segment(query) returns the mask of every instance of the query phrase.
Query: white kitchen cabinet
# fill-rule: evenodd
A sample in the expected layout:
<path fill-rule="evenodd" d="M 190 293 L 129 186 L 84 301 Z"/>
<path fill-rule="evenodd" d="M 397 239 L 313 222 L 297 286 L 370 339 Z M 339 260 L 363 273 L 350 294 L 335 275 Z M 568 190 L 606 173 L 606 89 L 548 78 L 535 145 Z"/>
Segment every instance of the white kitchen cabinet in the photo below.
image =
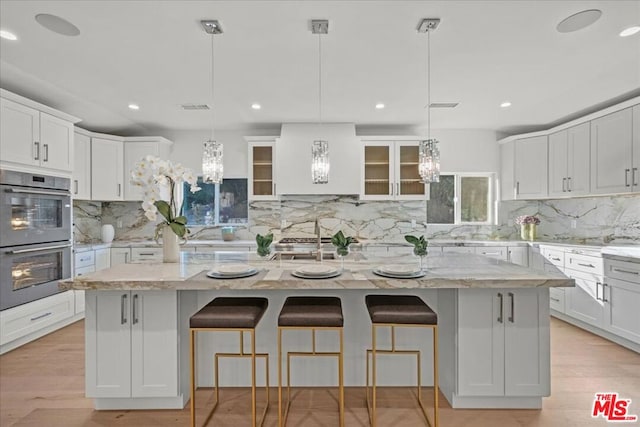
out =
<path fill-rule="evenodd" d="M 418 169 L 419 153 L 419 140 L 363 140 L 363 154 L 364 160 L 362 168 L 361 199 L 378 200 L 387 200 L 391 199 L 402 200 L 420 200 L 425 198 L 425 185 L 421 180 Z"/>
<path fill-rule="evenodd" d="M 452 247 L 448 246 L 443 246 L 442 248 L 442 252 L 445 253 L 456 253 L 471 254 L 475 254 L 477 249 L 471 246 L 456 246 Z M 432 248 L 430 250 L 434 248 L 432 246 Z"/>
<path fill-rule="evenodd" d="M 486 247 L 476 247 L 475 252 L 476 254 L 493 258 L 506 261 L 508 260 L 508 252 L 507 247 L 501 246 L 490 246 Z"/>
<path fill-rule="evenodd" d="M 83 133 L 75 132 L 74 137 L 74 154 L 72 195 L 74 199 L 81 200 L 91 200 L 91 138 Z"/>
<path fill-rule="evenodd" d="M 19 165 L 40 167 L 65 172 L 71 172 L 73 168 L 73 122 L 41 111 L 10 99 L 0 98 L 0 126 L 1 130 L 0 159 L 4 162 L 13 163 Z"/>
<path fill-rule="evenodd" d="M 86 291 L 87 300 L 85 325 L 86 337 L 86 396 L 97 398 L 163 397 L 178 396 L 179 359 L 177 307 L 177 291 L 157 291 Z M 111 348 L 109 352 L 100 351 L 104 348 Z"/>
<path fill-rule="evenodd" d="M 93 200 L 106 201 L 112 201 L 123 200 L 124 196 L 123 176 L 123 141 L 93 137 L 91 143 L 91 194 Z"/>
<path fill-rule="evenodd" d="M 627 339 L 640 345 L 640 291 L 640 263 L 620 260 L 605 259 L 604 263 L 605 269 L 605 280 L 603 288 L 607 290 L 603 294 L 604 305 L 604 329 L 619 336 Z"/>
<path fill-rule="evenodd" d="M 131 248 L 113 248 L 113 246 L 110 250 L 110 263 L 111 267 L 116 265 L 123 264 L 131 262 Z"/>
<path fill-rule="evenodd" d="M 604 319 L 604 294 L 605 290 L 603 274 L 603 260 L 601 254 L 578 254 L 570 251 L 565 253 L 564 266 L 564 271 L 565 275 L 575 280 L 576 286 L 565 289 L 565 314 L 594 326 L 602 327 Z"/>
<path fill-rule="evenodd" d="M 164 138 L 158 137 L 132 137 L 124 139 L 124 165 L 123 169 L 124 177 L 124 200 L 133 201 L 139 201 L 143 199 L 143 191 L 141 187 L 132 185 L 130 182 L 132 169 L 135 167 L 135 164 L 148 155 L 156 156 L 164 160 L 168 160 L 170 149 L 172 142 Z"/>
<path fill-rule="evenodd" d="M 632 108 L 627 108 L 591 121 L 591 193 L 595 194 L 618 193 L 637 191 L 640 187 L 632 183 L 638 183 L 640 179 L 638 172 L 639 164 L 634 164 L 633 141 L 633 123 L 634 113 Z M 640 148 L 640 142 L 636 145 Z M 639 123 L 636 127 L 640 128 Z"/>
<path fill-rule="evenodd" d="M 515 195 L 515 199 L 536 199 L 545 198 L 548 192 L 547 186 L 548 176 L 547 172 L 548 164 L 548 137 L 545 135 L 520 139 L 515 142 L 514 159 Z"/>
<path fill-rule="evenodd" d="M 98 271 L 109 268 L 111 265 L 111 250 L 108 248 L 101 249 L 95 249 L 95 267 L 96 271 Z"/>
<path fill-rule="evenodd" d="M 74 253 L 74 276 L 80 276 L 106 269 L 110 267 L 110 248 L 105 248 L 101 249 L 92 249 Z M 79 314 L 85 311 L 85 290 L 75 290 L 75 314 Z"/>
<path fill-rule="evenodd" d="M 132 247 L 131 250 L 131 262 L 162 262 L 163 256 L 163 247 Z"/>
<path fill-rule="evenodd" d="M 277 200 L 276 163 L 276 145 L 275 140 L 260 141 L 254 140 L 248 140 L 248 196 L 250 200 Z"/>
<path fill-rule="evenodd" d="M 458 306 L 457 310 L 458 322 L 457 352 L 458 370 L 457 388 L 459 396 L 548 396 L 550 392 L 550 382 L 548 294 L 547 289 L 498 289 L 491 291 L 484 289 L 467 289 L 458 291 Z"/>
<path fill-rule="evenodd" d="M 640 191 L 640 105 L 634 105 L 632 112 L 633 118 L 632 116 L 633 127 L 632 131 L 633 135 L 632 144 L 632 186 L 631 191 L 637 192 Z"/>
<path fill-rule="evenodd" d="M 515 197 L 515 184 L 514 173 L 515 151 L 515 142 L 511 141 L 500 145 L 500 200 L 513 200 Z"/>
<path fill-rule="evenodd" d="M 529 267 L 529 248 L 524 246 L 511 246 L 507 248 L 507 260 L 512 263 L 526 267 Z"/>
<path fill-rule="evenodd" d="M 549 197 L 577 196 L 588 194 L 590 185 L 590 123 L 584 123 L 568 129 L 549 135 Z"/>

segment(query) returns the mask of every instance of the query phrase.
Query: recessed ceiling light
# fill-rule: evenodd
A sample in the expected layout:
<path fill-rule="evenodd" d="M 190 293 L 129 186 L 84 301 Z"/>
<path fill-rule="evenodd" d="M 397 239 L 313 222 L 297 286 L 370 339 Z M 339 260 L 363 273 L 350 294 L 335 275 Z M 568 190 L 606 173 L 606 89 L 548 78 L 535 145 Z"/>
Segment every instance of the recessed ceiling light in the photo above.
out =
<path fill-rule="evenodd" d="M 588 10 L 585 10 L 574 14 L 561 21 L 557 26 L 557 31 L 561 33 L 566 33 L 578 31 L 591 25 L 597 21 L 602 16 L 602 11 L 595 9 Z"/>
<path fill-rule="evenodd" d="M 383 109 L 385 108 L 385 104 L 383 103 L 377 103 L 375 106 L 376 109 Z"/>
<path fill-rule="evenodd" d="M 251 106 L 252 109 L 257 110 L 261 109 L 261 105 L 257 103 L 253 103 Z"/>
<path fill-rule="evenodd" d="M 500 103 L 500 107 L 505 108 L 510 107 L 512 105 L 511 102 L 507 101 Z"/>
<path fill-rule="evenodd" d="M 629 27 L 620 32 L 619 35 L 621 37 L 627 37 L 635 34 L 639 32 L 640 32 L 640 26 L 633 26 Z"/>
<path fill-rule="evenodd" d="M 0 30 L 0 37 L 4 39 L 13 41 L 17 40 L 17 36 L 14 34 L 8 31 L 4 30 Z"/>
<path fill-rule="evenodd" d="M 135 104 L 134 105 L 133 103 L 128 105 L 128 108 L 132 110 L 138 110 L 140 109 L 139 105 Z"/>
<path fill-rule="evenodd" d="M 68 21 L 62 18 L 55 15 L 47 14 L 39 14 L 34 17 L 38 23 L 51 31 L 61 35 L 70 36 L 76 36 L 80 34 L 80 30 L 74 25 Z"/>

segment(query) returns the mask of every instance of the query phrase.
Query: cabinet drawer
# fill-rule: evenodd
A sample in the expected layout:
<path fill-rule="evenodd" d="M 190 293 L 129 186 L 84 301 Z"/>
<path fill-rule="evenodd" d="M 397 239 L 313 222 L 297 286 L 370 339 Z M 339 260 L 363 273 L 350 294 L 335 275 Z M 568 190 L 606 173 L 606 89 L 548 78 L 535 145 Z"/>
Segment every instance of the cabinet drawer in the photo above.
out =
<path fill-rule="evenodd" d="M 601 275 L 603 274 L 603 261 L 602 257 L 598 257 L 578 254 L 568 253 L 565 257 L 565 268 L 583 272 L 596 274 Z"/>
<path fill-rule="evenodd" d="M 83 251 L 85 252 L 76 253 L 74 259 L 75 261 L 74 266 L 76 269 L 95 265 L 95 255 L 93 250 Z"/>
<path fill-rule="evenodd" d="M 507 254 L 507 247 L 477 247 L 475 251 L 476 254 L 490 257 L 506 261 L 508 259 Z"/>
<path fill-rule="evenodd" d="M 152 261 L 161 261 L 163 257 L 163 248 L 135 248 L 135 247 L 131 249 L 131 256 L 133 261 L 143 261 L 147 260 Z"/>
<path fill-rule="evenodd" d="M 73 290 L 61 293 L 0 312 L 0 344 L 5 344 L 39 330 L 60 321 L 70 317 L 74 314 L 75 306 L 75 299 Z"/>
<path fill-rule="evenodd" d="M 613 278 L 629 282 L 640 285 L 640 263 L 631 262 L 607 259 L 604 264 L 605 266 L 605 276 L 608 278 Z"/>
<path fill-rule="evenodd" d="M 550 308 L 556 311 L 563 313 L 565 312 L 565 293 L 564 289 L 560 288 L 550 288 L 549 291 L 550 304 Z"/>
<path fill-rule="evenodd" d="M 77 268 L 75 270 L 75 276 L 82 276 L 91 273 L 96 272 L 94 264 L 89 266 Z"/>
<path fill-rule="evenodd" d="M 565 262 L 565 255 L 564 250 L 545 247 L 541 248 L 541 253 L 546 260 L 551 263 L 561 268 L 564 268 Z"/>
<path fill-rule="evenodd" d="M 443 246 L 442 248 L 442 252 L 445 253 L 463 253 L 472 254 L 476 253 L 476 248 L 472 247 L 449 247 Z M 431 252 L 434 248 L 432 247 L 428 250 Z"/>

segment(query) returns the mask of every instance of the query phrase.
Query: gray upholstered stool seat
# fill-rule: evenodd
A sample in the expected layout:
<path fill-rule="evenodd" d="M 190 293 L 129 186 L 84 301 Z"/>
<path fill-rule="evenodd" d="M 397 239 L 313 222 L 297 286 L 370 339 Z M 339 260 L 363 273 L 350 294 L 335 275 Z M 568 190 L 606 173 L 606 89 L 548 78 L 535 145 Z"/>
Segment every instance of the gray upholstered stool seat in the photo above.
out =
<path fill-rule="evenodd" d="M 372 323 L 437 325 L 437 315 L 423 300 L 416 296 L 406 295 L 367 295 L 365 301 Z"/>
<path fill-rule="evenodd" d="M 191 418 L 191 427 L 196 427 L 195 399 L 196 395 L 196 334 L 206 332 L 239 332 L 239 353 L 217 353 L 213 354 L 214 364 L 214 392 L 215 398 L 214 403 L 204 423 L 205 426 L 211 418 L 218 405 L 219 399 L 219 388 L 218 384 L 219 374 L 219 358 L 250 358 L 251 362 L 251 426 L 256 427 L 263 424 L 269 405 L 269 378 L 268 353 L 256 353 L 255 342 L 255 331 L 268 306 L 267 298 L 251 297 L 219 297 L 214 299 L 193 315 L 189 320 L 190 334 Z M 263 358 L 265 362 L 265 386 L 266 402 L 260 420 L 257 419 L 256 387 L 256 358 Z M 244 336 L 245 331 L 250 335 L 250 351 L 245 351 Z"/>
<path fill-rule="evenodd" d="M 343 360 L 344 356 L 343 331 L 344 322 L 341 301 L 339 297 L 287 297 L 278 318 L 278 400 L 279 404 L 278 415 L 278 425 L 282 427 L 286 425 L 288 412 L 291 402 L 291 391 L 290 362 L 292 357 L 312 357 L 323 356 L 336 357 L 338 361 L 339 415 L 339 426 L 344 427 L 344 389 Z M 285 330 L 310 330 L 312 351 L 303 352 L 299 351 L 291 352 L 286 352 L 287 376 L 287 398 L 285 404 L 282 393 L 282 364 L 283 354 L 282 335 Z M 337 331 L 339 336 L 339 352 L 317 351 L 316 346 L 316 330 L 325 331 Z"/>

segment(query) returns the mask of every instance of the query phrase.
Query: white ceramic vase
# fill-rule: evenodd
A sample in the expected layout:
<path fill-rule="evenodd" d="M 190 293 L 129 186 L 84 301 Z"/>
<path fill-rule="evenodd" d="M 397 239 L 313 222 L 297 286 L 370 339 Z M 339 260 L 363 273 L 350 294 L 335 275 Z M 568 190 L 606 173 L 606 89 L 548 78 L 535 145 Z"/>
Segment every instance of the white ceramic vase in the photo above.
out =
<path fill-rule="evenodd" d="M 112 242 L 114 238 L 115 232 L 113 225 L 109 224 L 103 224 L 101 228 L 101 236 L 102 242 L 107 243 L 108 243 Z"/>
<path fill-rule="evenodd" d="M 164 226 L 162 232 L 163 258 L 163 262 L 168 263 L 174 263 L 179 261 L 179 254 L 180 250 L 179 243 L 179 238 L 172 230 L 169 226 Z"/>

